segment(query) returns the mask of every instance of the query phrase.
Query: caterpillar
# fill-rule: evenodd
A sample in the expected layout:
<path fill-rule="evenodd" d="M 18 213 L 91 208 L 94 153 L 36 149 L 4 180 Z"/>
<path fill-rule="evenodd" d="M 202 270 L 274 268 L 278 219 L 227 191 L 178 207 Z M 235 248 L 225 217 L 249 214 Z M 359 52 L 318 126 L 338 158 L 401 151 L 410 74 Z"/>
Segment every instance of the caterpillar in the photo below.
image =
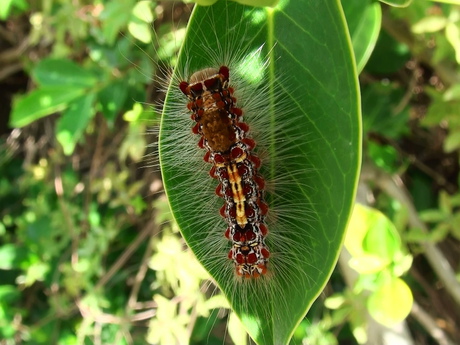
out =
<path fill-rule="evenodd" d="M 310 275 L 314 270 L 315 241 L 304 219 L 314 219 L 309 200 L 305 200 L 305 190 L 311 189 L 309 167 L 293 152 L 292 147 L 308 152 L 309 132 L 297 132 L 297 117 L 288 115 L 294 111 L 279 87 L 270 91 L 271 84 L 268 80 L 269 60 L 270 49 L 266 49 L 265 42 L 237 41 L 232 37 L 219 37 L 217 46 L 209 47 L 202 43 L 190 50 L 186 61 L 175 72 L 170 81 L 160 136 L 160 149 L 166 192 L 173 208 L 173 212 L 188 245 L 212 276 L 253 338 L 264 338 L 266 342 L 282 343 L 285 334 L 272 325 L 267 328 L 266 321 L 283 324 L 288 317 L 284 312 L 292 296 L 303 295 L 307 288 L 315 285 Z M 207 133 L 203 126 L 203 113 L 208 113 L 214 107 L 219 109 L 228 122 L 224 129 Z M 227 128 L 226 138 L 235 136 L 225 144 L 215 138 Z M 304 201 L 293 207 L 294 199 Z M 202 28 L 196 36 L 201 36 L 206 29 Z M 309 273 L 304 270 L 305 265 L 311 268 Z M 296 284 L 300 278 L 306 285 Z M 277 81 L 280 85 L 285 81 L 281 78 Z M 273 305 L 274 296 L 279 307 Z M 276 106 L 270 103 L 276 98 Z"/>
<path fill-rule="evenodd" d="M 214 10 L 191 36 L 197 39 L 193 46 L 183 48 L 185 60 L 180 61 L 169 84 L 160 137 L 160 156 L 165 187 L 175 218 L 188 245 L 210 273 L 253 339 L 263 339 L 267 343 L 285 343 L 286 328 L 276 326 L 293 321 L 289 308 L 291 298 L 297 298 L 313 287 L 315 243 L 308 220 L 314 219 L 310 200 L 305 199 L 305 190 L 311 189 L 310 167 L 295 150 L 309 152 L 310 141 L 308 131 L 299 131 L 299 120 L 282 87 L 290 83 L 281 76 L 270 77 L 270 64 L 274 63 L 273 46 L 249 34 L 250 27 L 225 19 L 226 31 L 219 29 L 218 13 L 233 14 L 234 9 L 242 11 L 239 5 L 228 3 L 223 12 L 219 12 L 218 3 Z M 224 144 L 217 138 L 221 130 L 207 133 L 203 126 L 203 114 L 214 107 L 219 108 L 228 122 L 226 136 L 230 141 Z M 243 7 L 241 16 L 258 13 L 258 9 Z M 209 31 L 214 33 L 216 43 L 201 39 Z M 298 320 L 302 316 L 304 310 L 295 316 Z"/>
<path fill-rule="evenodd" d="M 247 137 L 249 126 L 241 120 L 243 114 L 241 109 L 237 107 L 233 88 L 229 86 L 229 68 L 222 65 L 219 70 L 208 68 L 194 73 L 190 78 L 190 84 L 183 80 L 178 87 L 188 97 L 189 101 L 187 107 L 192 113 L 191 119 L 197 122 L 192 132 L 201 136 L 198 146 L 207 150 L 204 160 L 213 164 L 210 173 L 211 177 L 219 179 L 219 184 L 216 189 L 216 194 L 224 198 L 225 203 L 220 210 L 220 214 L 226 219 L 228 226 L 225 232 L 225 237 L 233 243 L 227 258 L 234 260 L 236 274 L 245 278 L 256 278 L 267 273 L 267 265 L 270 254 L 264 240 L 268 232 L 267 228 L 264 222 L 268 207 L 263 198 L 264 179 L 256 172 L 260 165 L 260 159 L 250 152 L 255 148 L 255 141 Z"/>

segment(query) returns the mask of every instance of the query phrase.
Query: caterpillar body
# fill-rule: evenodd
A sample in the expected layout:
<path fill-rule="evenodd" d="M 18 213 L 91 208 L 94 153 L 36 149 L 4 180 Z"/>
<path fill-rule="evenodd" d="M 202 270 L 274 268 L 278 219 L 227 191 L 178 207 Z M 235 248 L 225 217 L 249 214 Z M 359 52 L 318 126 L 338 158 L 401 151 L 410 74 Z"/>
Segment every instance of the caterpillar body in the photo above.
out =
<path fill-rule="evenodd" d="M 255 141 L 247 136 L 250 127 L 241 120 L 243 114 L 241 109 L 237 107 L 233 88 L 229 86 L 229 70 L 227 66 L 221 66 L 219 70 L 211 68 L 196 72 L 190 77 L 190 84 L 184 80 L 180 84 L 180 89 L 189 99 L 187 107 L 192 113 L 191 119 L 196 122 L 192 132 L 201 136 L 198 146 L 207 150 L 204 160 L 213 164 L 210 173 L 211 177 L 219 179 L 219 184 L 216 189 L 216 194 L 224 198 L 225 203 L 220 210 L 220 214 L 226 219 L 228 225 L 224 236 L 233 243 L 227 257 L 234 262 L 236 275 L 246 278 L 256 278 L 266 273 L 270 253 L 265 243 L 265 238 L 268 231 L 264 222 L 268 207 L 263 200 L 264 179 L 258 174 L 257 170 L 260 166 L 260 159 L 255 155 L 251 153 L 255 145 Z"/>

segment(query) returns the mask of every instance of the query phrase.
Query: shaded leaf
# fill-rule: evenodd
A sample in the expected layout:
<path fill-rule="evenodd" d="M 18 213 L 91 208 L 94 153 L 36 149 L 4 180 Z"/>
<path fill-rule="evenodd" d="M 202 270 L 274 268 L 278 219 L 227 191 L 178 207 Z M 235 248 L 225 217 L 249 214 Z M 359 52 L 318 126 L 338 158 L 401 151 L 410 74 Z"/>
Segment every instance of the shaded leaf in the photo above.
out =
<path fill-rule="evenodd" d="M 95 98 L 95 94 L 90 93 L 72 102 L 67 110 L 63 113 L 61 118 L 57 121 L 56 132 L 57 139 L 63 148 L 65 154 L 70 155 L 73 153 L 75 146 L 81 137 L 91 118 L 95 115 L 93 105 Z"/>
<path fill-rule="evenodd" d="M 11 127 L 22 127 L 27 125 L 38 119 L 56 112 L 64 110 L 68 105 L 68 103 L 78 98 L 84 94 L 86 90 L 80 87 L 72 86 L 67 86 L 64 90 L 62 86 L 48 86 L 35 90 L 24 96 L 18 97 L 15 101 L 11 116 L 10 123 Z"/>
<path fill-rule="evenodd" d="M 101 107 L 102 112 L 104 116 L 108 121 L 113 122 L 125 101 L 127 97 L 128 90 L 128 86 L 126 80 L 118 80 L 110 83 L 98 93 L 98 99 Z"/>
<path fill-rule="evenodd" d="M 47 58 L 49 59 L 44 59 L 39 62 L 32 72 L 32 74 L 37 82 L 41 85 L 46 87 L 51 86 L 61 86 L 66 89 L 69 86 L 77 86 L 82 88 L 94 86 L 97 81 L 96 76 L 88 70 L 67 59 L 59 59 Z"/>

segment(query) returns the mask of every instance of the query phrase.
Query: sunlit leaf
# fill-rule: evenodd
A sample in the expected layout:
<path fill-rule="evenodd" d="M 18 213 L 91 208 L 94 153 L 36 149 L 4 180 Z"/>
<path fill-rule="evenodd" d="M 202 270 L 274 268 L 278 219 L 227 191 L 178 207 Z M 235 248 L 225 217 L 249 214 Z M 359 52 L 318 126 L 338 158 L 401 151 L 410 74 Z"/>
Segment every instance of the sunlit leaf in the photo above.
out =
<path fill-rule="evenodd" d="M 320 6 L 313 2 L 283 1 L 274 9 L 246 7 L 230 2 L 219 1 L 211 7 L 196 7 L 189 24 L 188 31 L 178 64 L 180 70 L 196 71 L 210 66 L 209 55 L 223 47 L 243 59 L 263 47 L 264 53 L 272 57 L 268 70 L 261 68 L 248 69 L 244 76 L 249 82 L 265 72 L 267 93 L 262 96 L 273 102 L 282 99 L 289 110 L 284 109 L 282 101 L 264 114 L 274 125 L 259 129 L 269 142 L 272 136 L 273 147 L 265 147 L 271 156 L 281 155 L 279 164 L 274 160 L 262 166 L 261 172 L 268 181 L 280 176 L 285 180 L 276 193 L 267 193 L 274 220 L 267 222 L 271 232 L 266 241 L 273 254 L 270 260 L 274 273 L 270 278 L 239 283 L 235 280 L 233 268 L 227 257 L 230 244 L 222 237 L 227 225 L 218 213 L 223 201 L 213 194 L 217 183 L 209 177 L 202 159 L 203 153 L 196 147 L 199 137 L 193 138 L 190 132 L 192 122 L 186 108 L 186 99 L 178 93 L 178 84 L 172 85 L 167 97 L 160 136 L 160 152 L 164 184 L 174 216 L 185 239 L 199 260 L 214 278 L 252 338 L 259 344 L 287 344 L 295 328 L 323 288 L 336 262 L 353 199 L 360 158 L 360 128 L 359 103 L 356 74 L 347 31 L 341 9 L 336 1 L 322 1 Z M 267 91 L 271 88 L 279 90 L 276 99 Z M 285 130 L 276 130 L 287 124 L 291 125 Z"/>
<path fill-rule="evenodd" d="M 412 292 L 405 282 L 399 278 L 392 278 L 371 295 L 368 300 L 367 305 L 369 312 L 374 319 L 385 326 L 390 327 L 399 322 L 403 321 L 407 316 L 412 308 L 413 300 Z"/>
<path fill-rule="evenodd" d="M 369 0 L 365 1 L 359 0 L 343 0 L 342 3 L 352 41 L 358 72 L 361 72 L 370 57 L 378 38 L 381 24 L 381 5 L 377 2 Z"/>
<path fill-rule="evenodd" d="M 409 6 L 412 1 L 413 0 L 379 0 L 382 2 L 387 4 L 391 6 L 398 7 L 405 7 Z"/>

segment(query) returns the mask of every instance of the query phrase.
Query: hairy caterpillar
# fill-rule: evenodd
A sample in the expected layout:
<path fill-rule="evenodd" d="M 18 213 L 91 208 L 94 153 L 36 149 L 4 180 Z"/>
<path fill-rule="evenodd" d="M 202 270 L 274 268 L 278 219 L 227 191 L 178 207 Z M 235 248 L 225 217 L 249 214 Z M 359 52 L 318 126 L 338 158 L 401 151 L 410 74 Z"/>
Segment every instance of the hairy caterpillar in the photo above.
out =
<path fill-rule="evenodd" d="M 228 256 L 234 263 L 237 275 L 246 278 L 256 278 L 267 273 L 267 265 L 270 254 L 264 240 L 268 231 L 264 222 L 268 207 L 263 200 L 264 179 L 256 172 L 260 165 L 260 159 L 251 153 L 256 143 L 246 135 L 250 127 L 241 120 L 243 114 L 241 109 L 237 107 L 234 89 L 230 86 L 228 66 L 221 66 L 219 70 L 209 68 L 194 73 L 190 78 L 190 84 L 183 80 L 178 87 L 189 99 L 187 106 L 192 113 L 192 119 L 197 123 L 193 128 L 194 134 L 200 134 L 199 147 L 207 150 L 204 161 L 214 164 L 209 174 L 220 181 L 215 193 L 224 199 L 225 203 L 220 210 L 221 215 L 226 219 L 228 226 L 224 236 L 233 243 Z"/>
<path fill-rule="evenodd" d="M 170 85 L 167 104 L 170 108 L 165 110 L 160 145 L 162 159 L 171 175 L 165 179 L 166 190 L 173 206 L 173 211 L 187 242 L 219 285 L 253 338 L 266 338 L 269 344 L 279 324 L 287 321 L 282 312 L 289 303 L 289 295 L 303 294 L 302 287 L 289 276 L 299 277 L 310 286 L 314 285 L 308 272 L 303 271 L 298 260 L 304 260 L 313 272 L 314 242 L 305 219 L 315 219 L 309 200 L 293 207 L 289 199 L 304 199 L 303 193 L 311 188 L 308 181 L 310 167 L 292 152 L 291 144 L 307 152 L 310 141 L 308 132 L 296 133 L 296 118 L 287 116 L 293 112 L 292 106 L 283 99 L 280 89 L 270 89 L 268 57 L 264 55 L 263 48 L 270 54 L 270 49 L 264 41 L 235 41 L 235 37 L 240 35 L 236 33 L 227 37 L 219 37 L 217 46 L 210 48 L 203 42 L 197 47 L 191 47 L 183 66 L 177 70 Z M 191 129 L 193 123 L 187 103 L 194 103 L 184 96 L 186 90 L 196 82 L 194 74 L 207 69 L 206 81 L 218 75 L 220 66 L 228 66 L 230 83 L 237 101 L 237 107 L 242 109 L 245 124 L 250 127 L 251 139 L 257 143 L 256 152 L 261 161 L 260 173 L 267 181 L 262 183 L 259 177 L 258 189 L 265 189 L 269 212 L 259 222 L 254 242 L 258 252 L 253 260 L 243 262 L 236 259 L 235 234 L 230 235 L 228 218 L 230 210 L 221 209 L 222 204 L 217 181 L 209 176 L 210 160 L 216 160 L 208 155 L 203 158 L 206 145 Z M 273 309 L 272 301 L 275 295 L 281 307 Z M 230 25 L 230 30 L 250 30 Z M 276 108 L 281 114 L 277 120 L 273 115 Z M 273 320 L 273 325 L 265 326 L 266 320 Z M 246 140 L 251 152 L 254 144 Z M 297 188 L 291 188 L 293 177 Z M 208 19 L 215 25 L 215 18 Z M 270 104 L 276 98 L 277 105 Z M 271 234 L 266 237 L 267 227 Z M 282 77 L 276 82 L 283 83 Z M 228 199 L 225 204 L 230 205 Z M 281 294 L 283 290 L 288 294 Z"/>
<path fill-rule="evenodd" d="M 188 245 L 221 289 L 253 338 L 260 343 L 286 343 L 309 306 L 321 291 L 336 259 L 343 236 L 337 229 L 345 224 L 350 206 L 345 206 L 345 195 L 353 193 L 354 184 L 344 187 L 346 181 L 335 180 L 334 171 L 356 169 L 359 154 L 350 158 L 350 167 L 344 168 L 335 153 L 345 155 L 359 130 L 347 131 L 347 112 L 354 106 L 323 100 L 335 100 L 335 94 L 341 94 L 340 81 L 319 87 L 314 70 L 294 69 L 288 49 L 275 44 L 269 23 L 273 12 L 225 2 L 219 2 L 209 8 L 199 10 L 206 14 L 192 19 L 195 23 L 190 28 L 175 71 L 171 80 L 163 114 L 160 136 L 160 157 L 165 188 L 175 218 Z M 266 225 L 270 232 L 267 237 L 265 229 L 257 230 L 255 245 L 261 251 L 266 247 L 268 252 L 248 261 L 248 256 L 243 260 L 249 270 L 238 272 L 240 263 L 234 259 L 233 245 L 237 242 L 229 229 L 227 239 L 224 235 L 226 229 L 234 225 L 229 209 L 223 209 L 224 218 L 219 215 L 223 199 L 215 193 L 218 183 L 209 176 L 209 164 L 203 160 L 204 149 L 210 143 L 201 142 L 191 129 L 197 108 L 197 95 L 192 92 L 194 85 L 219 81 L 225 84 L 227 77 L 238 107 L 244 115 L 244 122 L 250 126 L 251 138 L 257 143 L 256 154 L 263 163 L 258 170 L 254 161 L 252 166 L 266 181 L 264 188 L 268 212 L 257 222 Z M 242 133 L 239 141 L 242 156 L 252 155 L 252 143 L 242 141 L 247 138 Z M 233 189 L 225 205 L 237 203 Z M 309 43 L 320 51 L 325 47 L 312 39 Z M 217 163 L 211 152 L 204 159 Z M 320 101 L 327 105 L 322 109 L 315 104 Z M 243 186 L 233 183 L 236 191 Z M 198 72 L 206 76 L 191 77 Z M 232 110 L 236 118 L 238 110 Z M 335 213 L 340 207 L 343 212 Z"/>

